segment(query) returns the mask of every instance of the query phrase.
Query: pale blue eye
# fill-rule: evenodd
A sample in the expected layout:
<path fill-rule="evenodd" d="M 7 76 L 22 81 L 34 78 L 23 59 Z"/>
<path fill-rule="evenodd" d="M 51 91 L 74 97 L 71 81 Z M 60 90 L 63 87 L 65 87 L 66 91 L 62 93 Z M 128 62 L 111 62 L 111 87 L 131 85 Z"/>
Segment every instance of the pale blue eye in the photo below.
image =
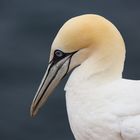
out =
<path fill-rule="evenodd" d="M 56 55 L 54 56 L 61 57 L 63 56 L 63 52 L 59 50 L 55 50 L 54 54 Z"/>

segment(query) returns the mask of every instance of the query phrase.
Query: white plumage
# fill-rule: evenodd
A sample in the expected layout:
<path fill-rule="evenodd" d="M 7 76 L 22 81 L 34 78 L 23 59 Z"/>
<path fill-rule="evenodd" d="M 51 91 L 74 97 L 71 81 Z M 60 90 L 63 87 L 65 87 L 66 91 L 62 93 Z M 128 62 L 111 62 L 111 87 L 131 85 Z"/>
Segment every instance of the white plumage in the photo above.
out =
<path fill-rule="evenodd" d="M 140 140 L 140 83 L 139 81 L 123 79 L 122 74 L 124 64 L 125 56 L 125 45 L 122 36 L 114 25 L 103 17 L 95 15 L 85 15 L 73 18 L 67 22 L 63 26 L 58 33 L 52 45 L 50 57 L 50 64 L 45 75 L 38 91 L 33 101 L 31 108 L 31 115 L 33 116 L 37 113 L 39 109 L 46 101 L 48 97 L 59 82 L 62 78 L 66 74 L 75 67 L 76 67 L 72 73 L 65 87 L 68 116 L 71 128 L 76 140 Z"/>
<path fill-rule="evenodd" d="M 117 79 L 109 83 L 105 83 L 102 85 L 94 86 L 91 81 L 85 81 L 86 85 L 81 82 L 75 86 L 72 79 L 73 85 L 66 87 L 66 93 L 67 107 L 70 125 L 75 136 L 76 140 L 140 140 L 140 92 L 139 94 L 140 88 L 140 82 L 122 79 Z M 74 79 L 77 77 L 74 75 Z M 72 77 L 73 79 L 73 74 Z"/>

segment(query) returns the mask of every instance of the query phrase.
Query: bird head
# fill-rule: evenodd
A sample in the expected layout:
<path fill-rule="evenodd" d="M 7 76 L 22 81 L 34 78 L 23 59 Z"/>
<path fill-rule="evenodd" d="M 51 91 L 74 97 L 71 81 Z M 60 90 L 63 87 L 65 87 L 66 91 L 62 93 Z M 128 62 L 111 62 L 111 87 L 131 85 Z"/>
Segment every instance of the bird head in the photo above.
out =
<path fill-rule="evenodd" d="M 35 116 L 38 111 L 47 100 L 49 96 L 64 76 L 70 71 L 75 68 L 79 66 L 88 60 L 91 60 L 93 65 L 89 66 L 94 68 L 93 71 L 97 71 L 105 69 L 107 67 L 111 67 L 113 73 L 120 74 L 122 73 L 125 56 L 125 47 L 124 42 L 121 35 L 115 26 L 109 21 L 103 17 L 98 15 L 88 14 L 89 15 L 84 15 L 72 18 L 65 23 L 59 31 L 54 40 L 51 47 L 49 64 L 46 72 L 37 92 L 34 98 L 32 103 L 30 112 L 31 116 Z"/>

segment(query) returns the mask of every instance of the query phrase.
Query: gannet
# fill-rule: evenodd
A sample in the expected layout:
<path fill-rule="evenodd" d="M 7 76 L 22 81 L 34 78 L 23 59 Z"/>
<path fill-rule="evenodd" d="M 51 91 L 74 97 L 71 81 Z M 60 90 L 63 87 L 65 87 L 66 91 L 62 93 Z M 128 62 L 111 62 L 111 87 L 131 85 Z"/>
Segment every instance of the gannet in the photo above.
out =
<path fill-rule="evenodd" d="M 90 14 L 86 14 L 71 19 L 66 22 L 59 31 L 54 40 L 51 47 L 50 58 L 47 70 L 39 88 L 33 100 L 31 107 L 31 116 L 35 116 L 38 111 L 47 100 L 49 96 L 64 76 L 71 71 L 72 72 L 65 87 L 66 95 L 66 103 L 68 115 L 70 126 L 76 140 L 140 140 L 140 81 L 130 80 L 122 78 L 122 74 L 124 65 L 125 57 L 125 44 L 123 39 L 120 33 L 116 27 L 109 21 L 103 17 L 98 15 Z"/>

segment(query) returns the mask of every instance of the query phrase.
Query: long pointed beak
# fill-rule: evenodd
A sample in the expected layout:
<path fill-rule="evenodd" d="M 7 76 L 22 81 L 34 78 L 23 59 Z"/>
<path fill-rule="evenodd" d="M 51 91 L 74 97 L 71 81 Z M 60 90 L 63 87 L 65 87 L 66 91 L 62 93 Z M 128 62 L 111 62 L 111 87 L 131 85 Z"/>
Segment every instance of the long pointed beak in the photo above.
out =
<path fill-rule="evenodd" d="M 71 60 L 72 55 L 69 55 L 58 62 L 56 63 L 51 62 L 48 67 L 43 79 L 35 96 L 32 102 L 30 110 L 30 113 L 32 117 L 36 115 L 39 110 L 42 106 L 47 100 L 49 96 L 61 80 L 67 73 L 69 71 L 69 67 Z"/>

